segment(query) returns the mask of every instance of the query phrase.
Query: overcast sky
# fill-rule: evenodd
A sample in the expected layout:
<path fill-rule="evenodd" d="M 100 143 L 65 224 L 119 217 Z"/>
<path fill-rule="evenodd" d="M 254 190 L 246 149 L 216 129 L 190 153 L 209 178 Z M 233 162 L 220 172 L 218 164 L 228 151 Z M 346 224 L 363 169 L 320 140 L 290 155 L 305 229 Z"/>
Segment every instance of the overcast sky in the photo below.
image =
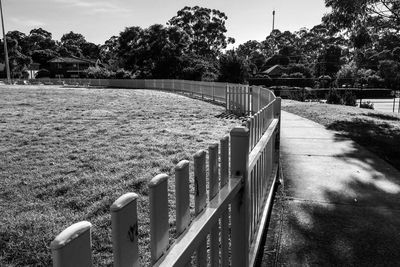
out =
<path fill-rule="evenodd" d="M 228 17 L 226 26 L 228 31 L 227 35 L 236 39 L 235 47 L 249 40 L 263 40 L 270 32 L 272 28 L 272 10 L 276 10 L 275 28 L 282 31 L 286 30 L 295 31 L 303 27 L 309 28 L 320 23 L 322 15 L 327 12 L 323 0 L 194 0 L 68 0 L 2 0 L 6 31 L 18 30 L 28 35 L 31 29 L 40 27 L 52 33 L 54 39 L 59 40 L 63 34 L 72 31 L 83 34 L 87 41 L 98 44 L 102 44 L 113 35 L 118 35 L 125 27 L 138 26 L 144 28 L 156 23 L 165 25 L 167 21 L 175 15 L 177 11 L 186 6 L 199 6 L 217 9 L 224 12 Z"/>

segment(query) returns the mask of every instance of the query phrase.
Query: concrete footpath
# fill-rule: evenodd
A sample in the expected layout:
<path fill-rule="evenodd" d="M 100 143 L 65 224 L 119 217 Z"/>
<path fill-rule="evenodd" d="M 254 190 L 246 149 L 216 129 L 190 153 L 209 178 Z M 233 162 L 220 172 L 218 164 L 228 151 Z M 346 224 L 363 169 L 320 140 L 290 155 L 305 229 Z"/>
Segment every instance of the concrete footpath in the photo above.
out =
<path fill-rule="evenodd" d="M 323 126 L 287 112 L 282 113 L 281 158 L 283 181 L 275 205 L 261 266 L 400 266 L 400 172 L 367 150 L 348 139 L 341 137 L 340 133 L 328 130 Z"/>

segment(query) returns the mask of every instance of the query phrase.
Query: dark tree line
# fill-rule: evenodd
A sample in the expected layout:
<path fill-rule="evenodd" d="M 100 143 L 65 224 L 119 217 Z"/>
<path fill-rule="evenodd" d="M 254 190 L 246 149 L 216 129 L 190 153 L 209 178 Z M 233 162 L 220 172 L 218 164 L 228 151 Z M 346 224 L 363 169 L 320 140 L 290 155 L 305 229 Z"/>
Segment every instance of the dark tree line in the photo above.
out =
<path fill-rule="evenodd" d="M 226 16 L 222 11 L 200 7 L 186 7 L 178 11 L 176 15 L 168 21 L 166 26 L 157 24 L 144 28 L 134 26 L 125 28 L 118 36 L 113 36 L 100 46 L 86 41 L 82 34 L 71 32 L 64 34 L 60 41 L 52 40 L 52 34 L 40 28 L 32 30 L 28 35 L 17 31 L 7 32 L 7 41 L 9 48 L 11 69 L 14 77 L 21 77 L 31 62 L 39 63 L 42 69 L 46 69 L 49 60 L 57 56 L 71 56 L 92 59 L 99 59 L 103 63 L 101 67 L 90 67 L 87 73 L 88 77 L 105 78 L 111 77 L 122 78 L 166 78 L 213 81 L 246 82 L 250 79 L 261 78 L 285 85 L 326 87 L 331 86 L 383 86 L 399 90 L 400 78 L 400 5 L 398 1 L 380 0 L 357 0 L 353 1 L 325 0 L 326 6 L 331 8 L 331 12 L 324 16 L 321 23 L 310 29 L 303 28 L 295 32 L 274 30 L 261 42 L 250 40 L 233 50 L 226 50 L 227 45 L 234 43 L 234 39 L 226 36 Z M 283 72 L 277 77 L 269 77 L 267 69 L 279 64 Z"/>

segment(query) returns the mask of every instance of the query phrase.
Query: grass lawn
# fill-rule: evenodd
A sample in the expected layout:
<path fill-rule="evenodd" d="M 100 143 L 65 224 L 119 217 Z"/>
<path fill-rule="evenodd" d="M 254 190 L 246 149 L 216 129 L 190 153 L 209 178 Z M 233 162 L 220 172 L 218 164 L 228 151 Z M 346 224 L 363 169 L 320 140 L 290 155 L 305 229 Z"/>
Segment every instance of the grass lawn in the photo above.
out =
<path fill-rule="evenodd" d="M 343 137 L 348 137 L 376 154 L 388 162 L 396 168 L 400 170 L 400 115 L 393 113 L 386 113 L 372 110 L 340 105 L 334 105 L 311 102 L 299 102 L 291 100 L 283 100 L 282 105 L 282 109 L 306 118 L 321 124 L 325 126 L 329 129 L 341 132 Z"/>
<path fill-rule="evenodd" d="M 217 142 L 240 122 L 233 119 L 215 118 L 225 108 L 171 93 L 145 90 L 101 89 L 70 89 L 45 86 L 39 87 L 14 87 L 0 86 L 0 266 L 51 266 L 50 243 L 58 233 L 72 224 L 82 220 L 90 221 L 93 225 L 93 245 L 94 265 L 99 266 L 112 265 L 111 220 L 109 209 L 113 201 L 126 192 L 135 192 L 139 194 L 138 206 L 140 251 L 142 255 L 141 264 L 149 264 L 149 222 L 147 182 L 157 173 L 170 173 L 170 203 L 174 204 L 173 187 L 173 168 L 180 160 L 189 159 L 192 163 L 192 155 L 200 149 L 207 149 L 210 144 Z M 175 222 L 173 217 L 170 221 L 173 235 Z"/>

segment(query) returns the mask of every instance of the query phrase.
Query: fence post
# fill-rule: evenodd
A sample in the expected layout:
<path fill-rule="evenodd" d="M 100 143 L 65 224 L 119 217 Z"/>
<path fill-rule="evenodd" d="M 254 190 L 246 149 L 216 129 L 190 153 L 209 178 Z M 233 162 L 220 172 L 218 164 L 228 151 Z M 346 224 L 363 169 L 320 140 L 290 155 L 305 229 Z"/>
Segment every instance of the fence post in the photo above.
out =
<path fill-rule="evenodd" d="M 169 228 L 168 205 L 168 176 L 165 174 L 159 174 L 150 181 L 148 185 L 150 193 L 150 219 L 151 251 L 151 255 L 152 263 L 154 263 L 164 254 L 167 249 L 169 242 Z"/>
<path fill-rule="evenodd" d="M 197 215 L 202 212 L 206 205 L 206 199 L 207 195 L 206 190 L 206 152 L 203 150 L 199 150 L 194 156 L 194 170 L 195 192 L 195 214 Z M 196 253 L 197 259 L 197 266 L 207 266 L 207 238 L 205 238 L 199 245 Z"/>
<path fill-rule="evenodd" d="M 248 167 L 249 145 L 249 131 L 246 127 L 240 126 L 231 130 L 231 177 L 243 176 L 244 187 L 232 203 L 231 206 L 231 217 L 232 241 L 231 239 L 232 263 L 231 261 L 233 267 L 240 266 L 248 267 L 249 261 L 249 215 L 249 205 L 251 200 L 248 191 Z"/>
<path fill-rule="evenodd" d="M 55 267 L 63 267 L 86 266 L 92 266 L 91 238 L 91 223 L 85 221 L 81 221 L 70 226 L 64 230 L 51 242 L 50 247 L 52 251 L 53 265 Z"/>
<path fill-rule="evenodd" d="M 139 262 L 138 245 L 138 231 L 137 208 L 137 201 L 138 195 L 134 193 L 126 193 L 120 197 L 111 205 L 112 231 L 114 265 L 115 267 L 140 266 Z"/>

